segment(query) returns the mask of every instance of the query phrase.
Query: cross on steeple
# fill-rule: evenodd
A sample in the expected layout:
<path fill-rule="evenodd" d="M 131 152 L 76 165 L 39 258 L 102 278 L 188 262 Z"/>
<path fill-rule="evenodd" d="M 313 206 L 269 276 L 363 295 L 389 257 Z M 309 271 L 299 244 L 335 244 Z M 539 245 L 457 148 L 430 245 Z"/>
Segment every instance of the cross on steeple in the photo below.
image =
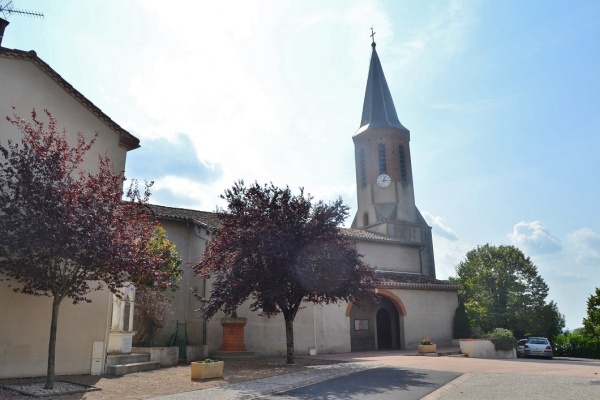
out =
<path fill-rule="evenodd" d="M 376 44 L 374 40 L 374 35 L 377 33 L 373 31 L 373 27 L 370 28 L 372 33 L 371 33 L 370 37 L 372 38 L 372 47 L 375 47 L 376 45 Z"/>

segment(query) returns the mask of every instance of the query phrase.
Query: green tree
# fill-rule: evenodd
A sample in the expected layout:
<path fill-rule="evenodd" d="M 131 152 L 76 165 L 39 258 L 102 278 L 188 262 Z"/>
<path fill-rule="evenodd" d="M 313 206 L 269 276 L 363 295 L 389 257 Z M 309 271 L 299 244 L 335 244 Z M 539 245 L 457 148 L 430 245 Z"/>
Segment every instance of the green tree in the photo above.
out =
<path fill-rule="evenodd" d="M 510 329 L 518 337 L 522 337 L 528 332 L 537 332 L 541 335 L 549 336 L 560 323 L 561 317 L 564 325 L 564 319 L 553 302 L 549 305 L 545 302 L 548 292 L 548 286 L 539 274 L 536 266 L 515 246 L 493 246 L 486 244 L 468 252 L 465 260 L 457 265 L 457 277 L 450 280 L 461 286 L 460 299 L 464 304 L 472 326 L 480 327 L 485 333 L 497 328 Z M 540 329 L 536 319 L 543 318 L 546 324 L 544 329 Z M 547 322 L 552 319 L 556 320 L 555 326 Z"/>
<path fill-rule="evenodd" d="M 471 328 L 469 319 L 467 315 L 465 307 L 463 302 L 459 300 L 459 304 L 455 311 L 455 314 L 453 322 L 453 337 L 456 339 L 469 338 L 471 334 Z"/>
<path fill-rule="evenodd" d="M 210 296 L 200 311 L 203 318 L 210 319 L 219 309 L 230 315 L 250 297 L 253 301 L 250 306 L 251 311 L 259 310 L 266 315 L 282 313 L 285 321 L 287 356 L 287 363 L 294 363 L 293 321 L 303 302 L 324 303 L 335 303 L 339 301 L 358 301 L 365 298 L 376 298 L 373 290 L 377 281 L 374 268 L 363 263 L 354 243 L 341 233 L 339 227 L 348 214 L 348 207 L 339 199 L 329 205 L 321 201 L 314 203 L 310 195 L 304 196 L 302 188 L 299 195 L 293 195 L 289 188 L 280 188 L 270 185 L 260 186 L 257 182 L 247 188 L 241 180 L 221 196 L 228 204 L 228 209 L 217 213 L 223 225 L 218 234 L 208 247 L 201 262 L 193 266 L 194 270 L 204 278 L 214 277 Z"/>
<path fill-rule="evenodd" d="M 145 277 L 138 283 L 147 287 L 157 287 L 161 289 L 169 288 L 174 290 L 178 288 L 179 281 L 181 280 L 182 272 L 180 265 L 182 261 L 178 254 L 175 244 L 169 240 L 165 229 L 161 226 L 157 226 L 154 231 L 148 243 L 148 248 L 153 255 L 157 256 L 162 264 L 155 266 L 155 275 Z M 158 282 L 162 283 L 159 286 Z"/>
<path fill-rule="evenodd" d="M 173 291 L 177 289 L 182 276 L 181 261 L 175 246 L 168 238 L 164 228 L 157 226 L 147 246 L 153 255 L 158 256 L 162 263 L 156 267 L 156 272 L 160 277 L 163 285 L 157 285 L 156 279 L 151 276 L 146 276 L 136 286 L 135 330 L 136 334 L 134 338 L 136 345 L 154 346 L 154 333 L 164 327 L 164 323 L 173 315 L 171 303 L 172 296 L 168 287 Z"/>
<path fill-rule="evenodd" d="M 552 300 L 541 308 L 535 318 L 530 321 L 531 325 L 528 332 L 524 332 L 530 336 L 542 336 L 547 337 L 550 341 L 554 341 L 555 337 L 562 333 L 562 332 L 565 327 L 565 316 L 559 312 L 557 304 Z"/>
<path fill-rule="evenodd" d="M 587 301 L 587 316 L 583 320 L 583 335 L 594 338 L 600 338 L 600 288 L 595 288 L 595 294 L 590 295 Z"/>

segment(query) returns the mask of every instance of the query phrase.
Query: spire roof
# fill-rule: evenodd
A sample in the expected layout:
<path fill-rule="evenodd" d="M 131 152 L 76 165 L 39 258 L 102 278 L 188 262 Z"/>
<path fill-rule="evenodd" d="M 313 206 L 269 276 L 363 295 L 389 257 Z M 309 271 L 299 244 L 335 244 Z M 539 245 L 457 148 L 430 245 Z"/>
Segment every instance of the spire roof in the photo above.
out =
<path fill-rule="evenodd" d="M 371 45 L 373 49 L 370 64 L 369 72 L 362 113 L 361 124 L 358 133 L 370 128 L 396 127 L 402 130 L 407 130 L 399 121 L 389 89 L 383 71 L 376 49 L 376 43 L 373 41 Z"/>

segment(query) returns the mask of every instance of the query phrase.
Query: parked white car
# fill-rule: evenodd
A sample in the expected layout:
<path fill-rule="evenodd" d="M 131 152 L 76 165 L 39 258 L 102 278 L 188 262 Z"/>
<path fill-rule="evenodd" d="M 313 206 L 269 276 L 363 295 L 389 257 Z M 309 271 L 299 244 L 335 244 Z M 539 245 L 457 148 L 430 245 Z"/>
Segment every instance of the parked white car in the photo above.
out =
<path fill-rule="evenodd" d="M 553 350 L 551 345 L 548 339 L 543 337 L 529 337 L 523 347 L 523 353 L 524 357 L 529 357 L 533 356 L 544 357 L 551 359 L 553 358 Z"/>

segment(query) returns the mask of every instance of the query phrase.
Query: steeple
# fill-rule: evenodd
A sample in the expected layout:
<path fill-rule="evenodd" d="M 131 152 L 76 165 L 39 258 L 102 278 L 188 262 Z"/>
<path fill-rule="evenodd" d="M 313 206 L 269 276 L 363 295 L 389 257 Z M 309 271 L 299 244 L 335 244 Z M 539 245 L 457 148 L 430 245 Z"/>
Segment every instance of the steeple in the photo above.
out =
<path fill-rule="evenodd" d="M 376 44 L 373 38 L 372 47 L 372 53 L 366 89 L 360 126 L 357 134 L 369 128 L 376 128 L 395 127 L 402 130 L 408 131 L 399 121 L 389 88 L 376 50 Z"/>
<path fill-rule="evenodd" d="M 357 200 L 357 212 L 351 227 L 365 230 L 418 245 L 420 252 L 418 257 L 422 274 L 435 277 L 435 269 L 431 230 L 416 206 L 415 202 L 410 145 L 410 131 L 399 122 L 392 98 L 376 49 L 376 44 L 373 39 L 371 57 L 360 127 L 352 137 L 355 147 L 355 157 Z"/>

